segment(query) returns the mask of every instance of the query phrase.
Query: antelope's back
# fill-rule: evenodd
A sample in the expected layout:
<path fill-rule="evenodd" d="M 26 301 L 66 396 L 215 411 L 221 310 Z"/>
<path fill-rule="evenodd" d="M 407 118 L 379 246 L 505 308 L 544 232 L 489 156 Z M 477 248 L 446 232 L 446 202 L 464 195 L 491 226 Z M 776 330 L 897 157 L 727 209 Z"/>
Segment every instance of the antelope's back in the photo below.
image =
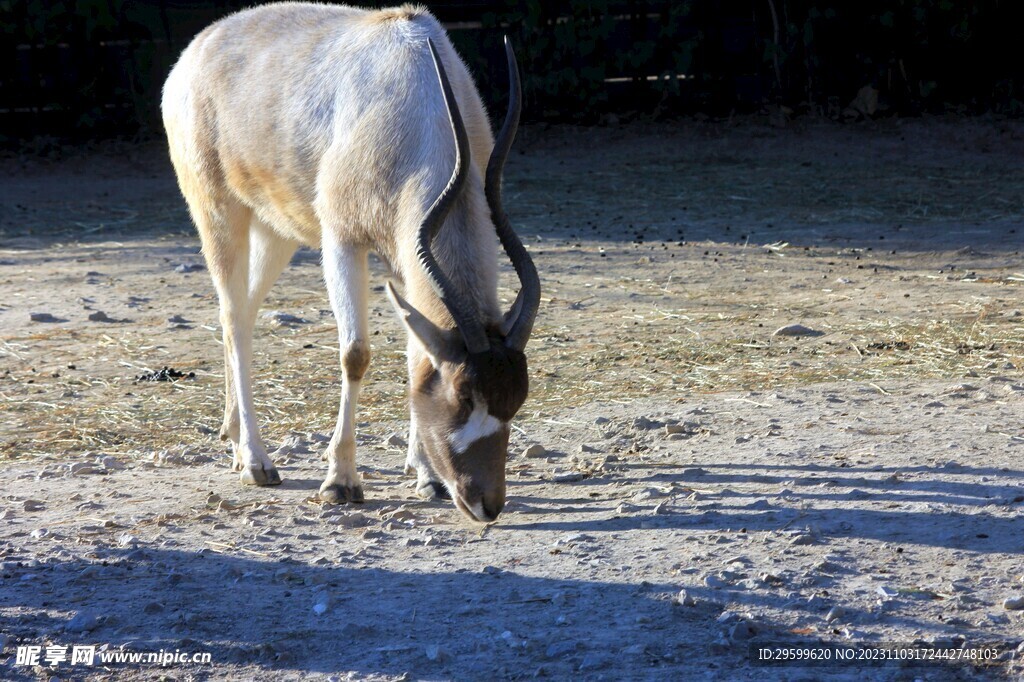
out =
<path fill-rule="evenodd" d="M 182 54 L 165 84 L 161 106 L 171 154 L 184 193 L 191 203 L 214 191 L 228 193 L 256 211 L 257 215 L 285 235 L 319 247 L 321 217 L 327 216 L 350 231 L 345 238 L 373 243 L 380 240 L 375 223 L 386 221 L 413 177 L 428 192 L 445 185 L 454 163 L 454 143 L 426 40 L 435 41 L 450 78 L 471 142 L 476 173 L 482 175 L 493 143 L 486 114 L 470 76 L 438 22 L 424 9 L 410 6 L 376 11 L 341 6 L 283 3 L 246 10 L 220 20 L 199 34 Z"/>

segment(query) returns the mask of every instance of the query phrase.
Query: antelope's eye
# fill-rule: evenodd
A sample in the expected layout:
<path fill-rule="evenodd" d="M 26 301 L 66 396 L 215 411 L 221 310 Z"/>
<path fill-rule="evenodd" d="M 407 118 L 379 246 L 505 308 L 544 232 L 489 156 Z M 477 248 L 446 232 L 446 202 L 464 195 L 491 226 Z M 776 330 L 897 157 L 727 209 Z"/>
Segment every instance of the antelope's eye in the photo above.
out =
<path fill-rule="evenodd" d="M 468 412 L 472 412 L 474 408 L 473 402 L 471 398 L 462 397 L 459 402 L 460 408 Z"/>

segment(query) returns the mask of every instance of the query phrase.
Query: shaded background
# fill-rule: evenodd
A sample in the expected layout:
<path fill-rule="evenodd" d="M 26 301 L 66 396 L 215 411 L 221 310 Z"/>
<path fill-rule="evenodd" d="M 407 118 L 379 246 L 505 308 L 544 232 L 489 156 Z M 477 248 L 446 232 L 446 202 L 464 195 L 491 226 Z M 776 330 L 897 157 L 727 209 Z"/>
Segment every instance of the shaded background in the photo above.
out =
<path fill-rule="evenodd" d="M 695 113 L 717 116 L 775 109 L 785 116 L 808 114 L 836 118 L 937 113 L 1020 115 L 1024 108 L 1022 60 L 1016 47 L 1024 16 L 1024 3 L 995 0 L 914 0 L 847 2 L 836 0 L 591 0 L 532 1 L 425 2 L 444 24 L 475 75 L 485 100 L 498 110 L 504 105 L 506 83 L 499 40 L 505 32 L 514 38 L 525 79 L 527 120 L 589 123 L 626 118 L 656 119 Z M 255 3 L 245 0 L 182 2 L 175 0 L 0 0 L 0 144 L 45 135 L 74 139 L 109 135 L 148 136 L 160 131 L 158 104 L 160 87 L 175 58 L 197 32 L 219 17 Z"/>

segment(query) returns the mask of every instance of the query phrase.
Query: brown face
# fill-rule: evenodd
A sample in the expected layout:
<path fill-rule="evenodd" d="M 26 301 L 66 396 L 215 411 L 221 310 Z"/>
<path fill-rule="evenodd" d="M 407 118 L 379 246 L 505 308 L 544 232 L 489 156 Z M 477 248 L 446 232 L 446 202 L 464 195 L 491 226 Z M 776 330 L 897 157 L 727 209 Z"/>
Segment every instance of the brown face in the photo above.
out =
<path fill-rule="evenodd" d="M 489 351 L 438 362 L 424 357 L 414 369 L 411 384 L 411 411 L 417 437 L 434 473 L 448 490 L 459 509 L 469 517 L 482 522 L 492 522 L 502 510 L 505 502 L 505 474 L 510 422 L 525 400 L 528 388 L 526 355 L 495 341 Z"/>

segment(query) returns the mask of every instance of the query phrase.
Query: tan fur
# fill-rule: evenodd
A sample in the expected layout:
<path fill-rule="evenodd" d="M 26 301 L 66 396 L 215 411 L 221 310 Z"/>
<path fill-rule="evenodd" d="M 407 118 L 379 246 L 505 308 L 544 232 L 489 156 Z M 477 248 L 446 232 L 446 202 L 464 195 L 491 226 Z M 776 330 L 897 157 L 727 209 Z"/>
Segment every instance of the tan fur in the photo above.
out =
<path fill-rule="evenodd" d="M 162 108 L 172 161 L 196 227 L 220 299 L 226 363 L 226 405 L 222 435 L 235 443 L 235 465 L 245 483 L 270 484 L 281 481 L 259 438 L 251 392 L 252 332 L 259 304 L 299 244 L 323 248 L 325 271 L 339 328 L 343 385 L 338 424 L 328 449 L 329 471 L 320 495 L 331 501 L 362 500 L 361 482 L 355 466 L 355 408 L 360 384 L 370 362 L 366 313 L 366 252 L 379 253 L 402 283 L 409 302 L 437 327 L 450 330 L 454 320 L 428 283 L 415 254 L 417 232 L 428 208 L 445 187 L 455 164 L 455 144 L 427 40 L 433 41 L 449 79 L 469 138 L 472 163 L 465 186 L 433 243 L 434 256 L 457 290 L 465 293 L 481 326 L 494 329 L 501 319 L 497 298 L 497 238 L 483 193 L 483 177 L 494 142 L 486 112 L 470 76 L 438 22 L 422 6 L 410 5 L 375 11 L 344 6 L 286 2 L 237 12 L 202 31 L 182 54 L 165 84 Z M 512 390 L 494 403 L 503 420 L 511 419 L 525 398 L 525 358 L 501 352 L 470 367 L 433 368 L 414 338 L 409 345 L 414 428 L 442 458 L 443 439 L 468 418 L 458 396 L 506 388 L 501 371 L 511 371 Z M 482 454 L 476 464 L 464 463 L 446 472 L 477 499 L 459 502 L 463 510 L 483 499 L 487 511 L 499 511 L 504 501 L 504 459 L 509 431 L 506 427 L 472 446 Z M 425 387 L 439 379 L 450 392 L 435 393 Z M 416 430 L 416 419 L 431 427 Z"/>
<path fill-rule="evenodd" d="M 363 341 L 352 343 L 343 353 L 342 358 L 342 365 L 346 378 L 352 381 L 361 381 L 364 377 L 367 370 L 370 364 L 371 356 L 369 345 Z"/>

